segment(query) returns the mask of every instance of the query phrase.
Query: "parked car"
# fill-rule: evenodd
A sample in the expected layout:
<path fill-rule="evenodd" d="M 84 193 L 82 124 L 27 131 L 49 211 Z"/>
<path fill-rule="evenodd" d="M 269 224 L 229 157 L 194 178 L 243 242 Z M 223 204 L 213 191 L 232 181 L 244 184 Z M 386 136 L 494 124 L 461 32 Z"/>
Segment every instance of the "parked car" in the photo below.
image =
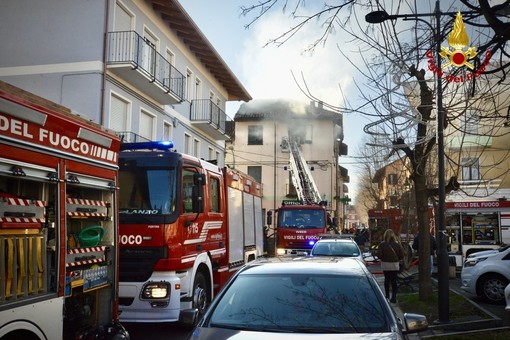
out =
<path fill-rule="evenodd" d="M 358 245 L 352 238 L 348 237 L 341 237 L 332 235 L 334 236 L 328 237 L 324 237 L 320 239 L 316 242 L 311 250 L 309 255 L 313 257 L 353 257 L 358 259 L 364 261 L 363 255 Z"/>
<path fill-rule="evenodd" d="M 391 306 L 385 298 L 375 278 L 361 261 L 350 258 L 327 258 L 310 261 L 306 258 L 299 260 L 284 260 L 280 259 L 255 260 L 246 265 L 235 274 L 210 305 L 207 311 L 190 335 L 190 339 L 198 340 L 243 339 L 277 338 L 282 339 L 320 338 L 335 339 L 405 339 L 408 333 L 426 330 L 429 324 L 423 315 L 405 314 L 403 319 L 404 325 L 398 321 Z"/>
<path fill-rule="evenodd" d="M 502 304 L 505 302 L 505 295 L 504 291 L 506 287 L 510 282 L 510 245 L 506 245 L 495 251 L 485 251 L 474 253 L 468 256 L 465 261 L 461 272 L 461 288 L 471 294 L 479 296 L 489 303 Z"/>

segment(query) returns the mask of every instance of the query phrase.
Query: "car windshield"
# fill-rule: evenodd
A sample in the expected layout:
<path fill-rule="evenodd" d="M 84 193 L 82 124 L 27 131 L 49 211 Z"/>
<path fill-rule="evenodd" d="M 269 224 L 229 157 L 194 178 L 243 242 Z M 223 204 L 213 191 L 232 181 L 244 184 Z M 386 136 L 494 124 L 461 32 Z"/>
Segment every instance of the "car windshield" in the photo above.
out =
<path fill-rule="evenodd" d="M 280 211 L 279 216 L 280 219 L 279 226 L 281 228 L 323 228 L 326 226 L 325 218 L 325 214 L 324 210 L 314 209 L 293 209 L 291 210 L 284 210 Z"/>
<path fill-rule="evenodd" d="M 305 274 L 283 275 L 279 274 L 261 275 L 246 274 L 238 276 L 218 302 L 209 320 L 210 326 L 214 327 L 260 331 L 319 333 L 363 333 L 386 332 L 390 331 L 389 323 L 376 292 L 366 277 L 352 276 L 326 275 L 322 274 L 312 275 Z"/>
<path fill-rule="evenodd" d="M 356 244 L 352 242 L 318 242 L 314 247 L 311 252 L 311 256 L 329 256 L 352 257 L 356 257 L 360 255 L 360 251 Z"/>

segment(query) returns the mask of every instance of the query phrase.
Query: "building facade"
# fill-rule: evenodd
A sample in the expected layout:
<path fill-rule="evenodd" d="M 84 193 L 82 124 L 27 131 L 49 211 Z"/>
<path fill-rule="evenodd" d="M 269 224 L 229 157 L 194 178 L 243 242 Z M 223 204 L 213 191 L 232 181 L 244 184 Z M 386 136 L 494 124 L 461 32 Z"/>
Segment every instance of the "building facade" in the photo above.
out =
<path fill-rule="evenodd" d="M 229 119 L 225 112 L 225 102 L 230 101 L 248 101 L 252 98 L 199 29 L 177 0 L 160 1 L 156 0 L 50 1 L 7 0 L 2 2 L 3 9 L 0 13 L 0 30 L 5 33 L 0 37 L 0 79 L 11 84 L 72 109 L 74 113 L 121 134 L 125 141 L 172 140 L 177 151 L 216 161 L 220 165 L 224 165 L 225 143 L 231 133 L 227 128 Z"/>
<path fill-rule="evenodd" d="M 249 174 L 264 184 L 263 209 L 267 212 L 278 208 L 284 200 L 292 200 L 298 198 L 292 179 L 290 168 L 290 154 L 286 139 L 291 138 L 299 141 L 299 148 L 323 200 L 327 202 L 327 207 L 337 219 L 338 226 L 342 226 L 344 208 L 338 198 L 344 197 L 347 192 L 348 173 L 346 169 L 339 166 L 338 155 L 347 153 L 347 147 L 343 142 L 343 114 L 325 109 L 320 103 L 305 104 L 286 100 L 254 100 L 248 103 L 242 104 L 235 116 L 235 137 L 227 143 L 226 164 Z"/>

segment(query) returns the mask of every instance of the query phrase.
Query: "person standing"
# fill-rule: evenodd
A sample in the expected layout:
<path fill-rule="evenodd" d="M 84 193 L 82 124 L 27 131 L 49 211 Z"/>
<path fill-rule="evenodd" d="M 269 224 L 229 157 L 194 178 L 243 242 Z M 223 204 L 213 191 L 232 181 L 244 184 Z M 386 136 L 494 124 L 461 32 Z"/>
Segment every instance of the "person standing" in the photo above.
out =
<path fill-rule="evenodd" d="M 381 268 L 384 274 L 384 285 L 386 298 L 389 299 L 390 293 L 390 285 L 391 287 L 391 296 L 390 303 L 396 303 L 397 287 L 398 287 L 397 280 L 397 276 L 400 269 L 399 263 L 404 257 L 404 251 L 401 245 L 397 241 L 393 230 L 387 229 L 384 234 L 384 240 L 379 244 L 378 248 L 377 255 L 381 262 Z"/>
<path fill-rule="evenodd" d="M 430 250 L 430 273 L 432 274 L 434 267 L 434 256 L 437 249 L 437 244 L 435 238 L 432 234 L 429 234 Z M 419 233 L 415 238 L 413 242 L 412 248 L 418 253 L 419 253 L 419 241 L 420 243 L 419 237 Z"/>

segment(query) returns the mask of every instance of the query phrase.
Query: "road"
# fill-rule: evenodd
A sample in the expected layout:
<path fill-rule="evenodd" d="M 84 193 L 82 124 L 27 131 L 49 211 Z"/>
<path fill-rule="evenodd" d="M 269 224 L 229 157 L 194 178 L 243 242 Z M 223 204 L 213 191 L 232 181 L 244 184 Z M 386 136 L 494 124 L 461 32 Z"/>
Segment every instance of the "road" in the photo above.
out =
<path fill-rule="evenodd" d="M 157 323 L 123 323 L 123 325 L 128 331 L 132 340 L 160 340 L 164 339 L 166 340 L 170 339 L 175 340 L 185 340 L 190 331 L 182 327 L 176 323 L 165 323 L 161 324 Z"/>

